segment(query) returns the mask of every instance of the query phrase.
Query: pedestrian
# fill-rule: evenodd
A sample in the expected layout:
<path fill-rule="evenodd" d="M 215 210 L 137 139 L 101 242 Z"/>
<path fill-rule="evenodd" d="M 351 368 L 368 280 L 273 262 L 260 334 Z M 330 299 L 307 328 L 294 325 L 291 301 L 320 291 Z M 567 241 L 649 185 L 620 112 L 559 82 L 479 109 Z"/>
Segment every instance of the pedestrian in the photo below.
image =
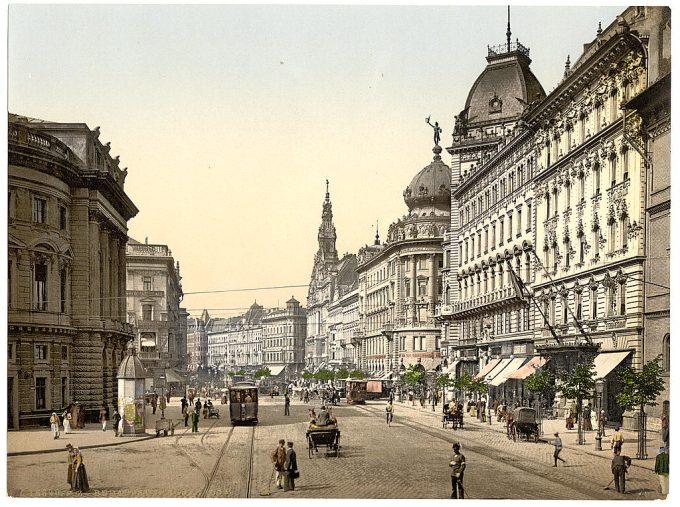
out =
<path fill-rule="evenodd" d="M 85 413 L 85 409 L 82 405 L 78 404 L 77 417 L 77 428 L 82 429 L 86 428 L 85 427 L 85 420 L 86 416 Z"/>
<path fill-rule="evenodd" d="M 290 414 L 290 398 L 287 392 L 286 393 L 284 397 L 284 414 L 285 416 L 289 416 Z"/>
<path fill-rule="evenodd" d="M 183 414 L 185 408 L 185 406 L 186 408 L 188 403 L 185 396 L 183 396 L 180 401 L 181 405 L 181 410 Z"/>
<path fill-rule="evenodd" d="M 196 412 L 199 414 L 200 414 L 202 406 L 202 405 L 199 397 L 196 402 L 194 407 Z"/>
<path fill-rule="evenodd" d="M 295 490 L 295 485 L 294 480 L 300 477 L 297 467 L 296 453 L 293 448 L 293 442 L 288 441 L 287 445 L 286 458 L 284 464 L 284 491 Z"/>
<path fill-rule="evenodd" d="M 154 394 L 151 398 L 152 414 L 155 414 L 157 409 L 157 394 Z"/>
<path fill-rule="evenodd" d="M 615 452 L 617 449 L 620 451 L 622 450 L 622 446 L 624 442 L 624 438 L 619 426 L 616 426 L 615 431 L 611 439 L 611 447 Z"/>
<path fill-rule="evenodd" d="M 63 421 L 64 433 L 66 434 L 70 434 L 71 432 L 71 426 L 72 416 L 69 410 L 67 409 L 64 413 L 62 417 Z"/>
<path fill-rule="evenodd" d="M 68 451 L 67 461 L 68 465 L 67 472 L 67 482 L 69 485 L 71 490 L 73 490 L 73 473 L 75 453 L 74 452 L 74 447 L 70 443 L 66 445 L 67 453 Z"/>
<path fill-rule="evenodd" d="M 188 420 L 190 416 L 188 406 L 185 405 L 182 411 L 182 415 L 184 419 L 184 426 L 187 427 L 188 427 Z"/>
<path fill-rule="evenodd" d="M 89 491 L 89 484 L 85 467 L 83 461 L 82 455 L 79 449 L 74 447 L 73 474 L 73 490 L 79 491 L 85 493 Z"/>
<path fill-rule="evenodd" d="M 563 462 L 564 463 L 566 463 L 564 459 L 559 456 L 559 455 L 562 450 L 562 442 L 558 432 L 554 433 L 555 438 L 553 442 L 554 448 L 554 463 L 553 467 L 557 467 L 557 461 L 559 460 Z"/>
<path fill-rule="evenodd" d="M 121 416 L 118 427 L 119 436 L 123 436 L 124 432 L 124 418 L 122 414 L 119 415 Z"/>
<path fill-rule="evenodd" d="M 598 429 L 600 433 L 601 436 L 606 436 L 605 431 L 607 420 L 604 410 L 601 410 L 599 415 L 598 418 Z"/>
<path fill-rule="evenodd" d="M 102 426 L 102 431 L 106 431 L 107 419 L 107 410 L 106 406 L 102 403 L 99 414 L 99 421 L 101 422 Z"/>
<path fill-rule="evenodd" d="M 615 448 L 611 466 L 611 469 L 613 474 L 616 491 L 625 494 L 625 475 L 632 462 L 630 457 L 621 455 L 621 448 Z"/>
<path fill-rule="evenodd" d="M 304 403 L 308 404 L 309 402 L 309 393 L 308 389 L 305 388 L 304 393 Z"/>
<path fill-rule="evenodd" d="M 659 450 L 659 453 L 656 458 L 655 463 L 655 472 L 659 478 L 660 486 L 660 493 L 665 496 L 668 494 L 669 480 L 669 456 L 665 447 L 662 446 Z"/>
<path fill-rule="evenodd" d="M 668 452 L 669 448 L 669 429 L 668 416 L 664 414 L 661 419 L 661 438 L 663 442 L 663 446 Z"/>
<path fill-rule="evenodd" d="M 583 418 L 582 427 L 583 431 L 593 431 L 591 418 L 592 410 L 592 406 L 589 402 L 583 409 L 583 415 L 582 413 Z"/>
<path fill-rule="evenodd" d="M 114 409 L 112 420 L 113 428 L 115 436 L 118 437 L 119 435 L 119 429 L 121 417 L 117 409 Z"/>
<path fill-rule="evenodd" d="M 60 428 L 59 430 L 60 421 L 58 415 L 54 412 L 53 412 L 49 420 L 51 429 L 53 435 L 53 439 L 58 439 L 60 435 Z"/>
<path fill-rule="evenodd" d="M 198 432 L 198 425 L 200 418 L 199 412 L 196 410 L 194 410 L 191 415 L 192 423 L 192 432 Z"/>
<path fill-rule="evenodd" d="M 389 428 L 393 419 L 394 408 L 393 407 L 392 401 L 389 401 L 388 405 L 387 405 L 385 410 L 386 412 L 386 421 Z"/>
<path fill-rule="evenodd" d="M 169 389 L 167 394 L 166 395 L 166 399 L 168 405 L 170 402 L 171 396 L 171 392 Z"/>
<path fill-rule="evenodd" d="M 465 466 L 466 468 L 465 456 L 460 453 L 460 444 L 457 442 L 452 445 L 453 453 L 449 465 L 451 468 L 451 484 L 452 488 L 451 499 L 464 499 L 464 492 L 463 481 Z"/>
<path fill-rule="evenodd" d="M 272 453 L 271 458 L 276 476 L 275 483 L 278 489 L 283 489 L 284 473 L 284 467 L 286 459 L 286 453 L 285 440 L 280 438 L 279 444 Z"/>

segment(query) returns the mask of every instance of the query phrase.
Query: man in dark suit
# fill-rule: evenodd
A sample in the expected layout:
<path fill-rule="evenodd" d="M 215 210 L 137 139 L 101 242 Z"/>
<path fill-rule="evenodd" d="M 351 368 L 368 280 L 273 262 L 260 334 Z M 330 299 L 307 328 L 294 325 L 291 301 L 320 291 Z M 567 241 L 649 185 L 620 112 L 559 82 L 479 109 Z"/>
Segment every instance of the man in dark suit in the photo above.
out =
<path fill-rule="evenodd" d="M 295 488 L 294 480 L 298 477 L 296 454 L 293 448 L 293 442 L 289 441 L 287 444 L 286 457 L 284 465 L 284 491 L 294 490 Z"/>

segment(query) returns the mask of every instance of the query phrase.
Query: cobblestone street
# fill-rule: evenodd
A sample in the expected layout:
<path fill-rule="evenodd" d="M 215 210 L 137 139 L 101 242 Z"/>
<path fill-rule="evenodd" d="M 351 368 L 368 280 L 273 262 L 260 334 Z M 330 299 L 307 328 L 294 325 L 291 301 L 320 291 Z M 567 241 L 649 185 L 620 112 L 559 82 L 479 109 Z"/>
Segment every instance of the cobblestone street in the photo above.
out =
<path fill-rule="evenodd" d="M 261 400 L 259 425 L 231 427 L 226 406 L 221 406 L 221 419 L 201 420 L 198 434 L 193 434 L 180 423 L 174 436 L 154 438 L 83 451 L 92 490 L 88 497 L 205 497 L 396 498 L 446 498 L 451 494 L 448 463 L 452 441 L 459 440 L 467 460 L 466 491 L 470 498 L 585 499 L 614 499 L 623 496 L 605 488 L 611 478 L 609 460 L 570 448 L 563 451 L 566 467 L 551 468 L 552 445 L 544 443 L 512 442 L 502 433 L 467 418 L 464 431 L 442 430 L 438 413 L 397 403 L 394 423 L 388 429 L 383 418 L 384 402 L 370 402 L 366 407 L 341 405 L 333 408 L 342 430 L 340 456 L 327 456 L 323 447 L 310 460 L 306 446 L 307 406 L 294 401 L 289 417 L 283 415 L 282 398 Z M 17 497 L 59 497 L 80 496 L 69 491 L 65 479 L 65 451 L 8 457 L 8 494 Z M 300 476 L 295 491 L 284 493 L 273 485 L 269 455 L 279 438 L 295 441 Z M 629 475 L 627 498 L 658 499 L 654 472 L 635 465 Z M 177 417 L 180 408 L 174 402 L 167 412 L 167 417 Z M 62 437 L 60 445 L 69 441 Z"/>

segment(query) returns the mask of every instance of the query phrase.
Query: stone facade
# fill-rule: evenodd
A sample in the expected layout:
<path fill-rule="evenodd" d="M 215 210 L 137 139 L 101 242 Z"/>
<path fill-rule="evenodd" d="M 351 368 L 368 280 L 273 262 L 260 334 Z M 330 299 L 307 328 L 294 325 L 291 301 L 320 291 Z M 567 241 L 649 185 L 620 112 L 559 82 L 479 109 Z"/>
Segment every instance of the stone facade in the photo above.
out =
<path fill-rule="evenodd" d="M 389 227 L 387 241 L 381 245 L 377 233 L 374 244 L 359 249 L 357 271 L 359 282 L 359 325 L 353 337 L 359 368 L 374 377 L 394 376 L 402 369 L 419 362 L 427 369 L 433 369 L 441 365 L 440 342 L 440 327 L 435 320 L 435 308 L 442 294 L 443 239 L 449 226 L 450 186 L 450 169 L 441 160 L 441 149 L 438 145 L 433 150 L 435 160 L 417 174 L 404 192 L 404 199 L 410 212 Z"/>
<path fill-rule="evenodd" d="M 8 140 L 8 427 L 17 428 L 48 420 L 51 411 L 58 411 L 71 402 L 80 401 L 90 417 L 95 415 L 103 403 L 112 408 L 117 398 L 116 372 L 133 333 L 126 321 L 125 272 L 125 246 L 127 239 L 127 221 L 139 212 L 123 190 L 127 169 L 119 169 L 119 159 L 110 157 L 110 143 L 99 142 L 99 128 L 92 130 L 85 124 L 53 123 L 10 114 Z"/>
<path fill-rule="evenodd" d="M 305 368 L 305 343 L 307 328 L 306 311 L 293 296 L 286 304 L 286 309 L 273 309 L 267 312 L 262 318 L 262 356 L 264 365 L 270 368 L 275 375 L 282 375 L 287 379 L 293 378 Z"/>
<path fill-rule="evenodd" d="M 359 326 L 359 296 L 358 287 L 336 299 L 329 306 L 328 323 L 330 342 L 328 363 L 330 367 L 337 370 L 343 368 L 353 371 L 358 368 L 356 349 L 353 344 L 353 338 Z"/>
<path fill-rule="evenodd" d="M 175 262 L 171 252 L 167 245 L 140 243 L 130 238 L 126 248 L 127 284 L 127 302 L 128 322 L 134 326 L 136 334 L 134 345 L 138 352 L 137 356 L 149 373 L 156 381 L 166 368 L 180 368 L 185 351 L 181 346 L 187 340 L 182 335 L 182 316 L 179 305 L 183 297 L 179 264 Z"/>
<path fill-rule="evenodd" d="M 322 220 L 318 234 L 319 249 L 315 255 L 314 264 L 310 282 L 307 300 L 307 327 L 305 349 L 305 365 L 308 370 L 313 371 L 328 365 L 330 346 L 330 337 L 328 327 L 328 307 L 335 299 L 356 288 L 357 279 L 356 274 L 356 256 L 352 254 L 347 254 L 340 260 L 336 248 L 337 235 L 333 222 L 332 205 L 327 183 L 327 189 L 323 205 Z"/>

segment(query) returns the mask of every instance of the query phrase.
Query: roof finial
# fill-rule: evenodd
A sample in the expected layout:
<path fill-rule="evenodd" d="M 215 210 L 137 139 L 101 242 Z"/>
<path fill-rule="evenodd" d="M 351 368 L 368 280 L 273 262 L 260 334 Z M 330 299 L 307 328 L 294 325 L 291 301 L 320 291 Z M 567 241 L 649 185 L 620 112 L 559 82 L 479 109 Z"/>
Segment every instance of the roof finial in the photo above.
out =
<path fill-rule="evenodd" d="M 599 22 L 598 23 L 597 35 L 600 36 L 602 32 L 601 23 L 601 21 Z"/>
<path fill-rule="evenodd" d="M 376 233 L 375 240 L 374 244 L 376 245 L 380 245 L 379 235 L 378 224 L 378 220 L 376 220 Z"/>
<path fill-rule="evenodd" d="M 507 8 L 507 19 L 508 17 L 507 26 L 506 36 L 507 38 L 507 51 L 510 52 L 511 44 L 511 38 L 510 17 L 510 5 L 508 5 Z"/>
<path fill-rule="evenodd" d="M 570 59 L 570 55 L 568 55 L 565 64 L 564 78 L 565 78 L 569 75 L 570 71 L 570 64 L 571 66 Z"/>
<path fill-rule="evenodd" d="M 329 181 L 330 180 L 326 179 L 326 200 L 328 200 L 330 196 L 329 195 Z"/>

